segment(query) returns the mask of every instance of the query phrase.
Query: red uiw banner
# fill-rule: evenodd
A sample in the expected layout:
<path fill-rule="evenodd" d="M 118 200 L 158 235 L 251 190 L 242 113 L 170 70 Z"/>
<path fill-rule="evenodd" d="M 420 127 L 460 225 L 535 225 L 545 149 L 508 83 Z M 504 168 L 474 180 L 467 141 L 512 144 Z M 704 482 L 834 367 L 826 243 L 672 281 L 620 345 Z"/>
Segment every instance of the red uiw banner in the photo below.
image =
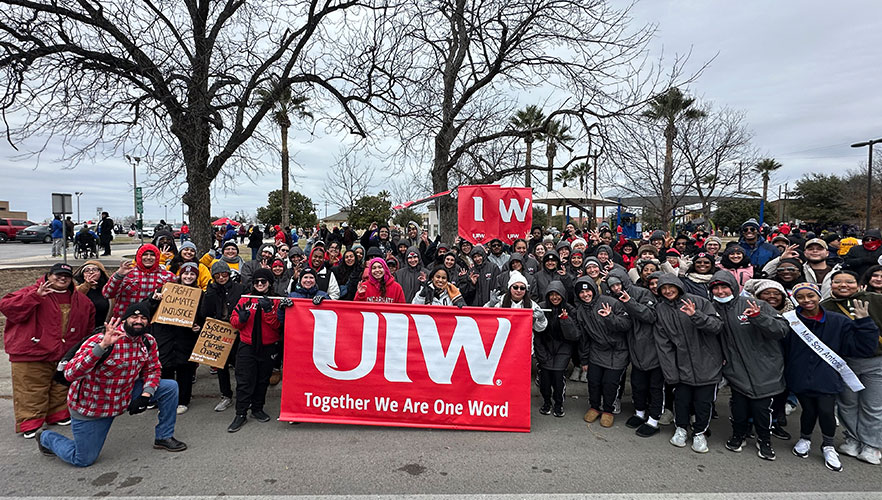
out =
<path fill-rule="evenodd" d="M 319 307 L 306 300 L 294 300 L 294 305 L 286 309 L 283 382 L 280 420 L 287 421 L 530 432 L 531 311 L 522 309 L 472 308 L 334 301 L 324 301 Z"/>
<path fill-rule="evenodd" d="M 488 242 L 496 238 L 509 245 L 516 238 L 526 238 L 530 232 L 532 221 L 532 189 L 523 187 L 503 187 L 495 185 L 472 185 L 468 186 L 460 186 L 457 191 L 458 197 L 458 235 L 474 244 Z"/>

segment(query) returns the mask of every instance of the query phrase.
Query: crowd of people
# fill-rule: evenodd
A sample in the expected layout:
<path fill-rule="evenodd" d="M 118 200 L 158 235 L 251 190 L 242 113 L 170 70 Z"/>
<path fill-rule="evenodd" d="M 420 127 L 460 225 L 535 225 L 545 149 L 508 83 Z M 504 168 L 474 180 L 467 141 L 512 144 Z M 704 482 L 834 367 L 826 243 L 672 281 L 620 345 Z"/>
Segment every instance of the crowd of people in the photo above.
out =
<path fill-rule="evenodd" d="M 634 412 L 624 422 L 639 436 L 652 439 L 664 425 L 673 425 L 669 443 L 707 454 L 710 421 L 715 417 L 718 388 L 730 386 L 731 433 L 723 446 L 738 453 L 753 439 L 759 458 L 776 460 L 772 438 L 793 441 L 786 417 L 801 407 L 792 454 L 808 458 L 816 425 L 821 429 L 820 453 L 828 470 L 842 471 L 841 453 L 878 466 L 882 437 L 882 233 L 871 228 L 849 243 L 833 233 L 814 234 L 786 223 L 770 228 L 752 219 L 742 224 L 738 238 L 727 241 L 704 231 L 676 234 L 654 231 L 632 240 L 607 226 L 592 231 L 569 224 L 560 233 L 535 226 L 528 237 L 507 244 L 497 238 L 482 245 L 458 238 L 452 244 L 429 236 L 415 221 L 402 228 L 374 223 L 359 236 L 352 228 L 318 228 L 300 242 L 297 233 L 281 227 L 220 228 L 211 249 L 201 249 L 163 229 L 111 274 L 95 259 L 76 270 L 58 263 L 36 283 L 0 299 L 0 311 L 7 316 L 5 344 L 12 363 L 16 431 L 36 440 L 41 451 L 77 465 L 90 465 L 97 457 L 114 417 L 158 406 L 155 447 L 176 452 L 187 448 L 173 437 L 176 415 L 188 412 L 196 366 L 188 358 L 206 318 L 228 321 L 240 332 L 227 366 L 216 371 L 219 400 L 214 411 L 235 410 L 228 432 L 238 432 L 251 418 L 264 423 L 271 419 L 264 409 L 268 387 L 281 379 L 284 314 L 292 298 L 311 299 L 319 308 L 324 299 L 469 307 L 523 308 L 532 310 L 533 350 L 543 415 L 565 416 L 566 383 L 587 383 L 588 398 L 583 420 L 613 427 L 629 373 Z M 203 291 L 193 327 L 148 324 L 168 281 Z M 73 440 L 42 427 L 73 422 Z M 242 259 L 237 239 L 251 249 L 251 260 Z M 837 421 L 843 432 L 838 448 L 835 444 Z"/>

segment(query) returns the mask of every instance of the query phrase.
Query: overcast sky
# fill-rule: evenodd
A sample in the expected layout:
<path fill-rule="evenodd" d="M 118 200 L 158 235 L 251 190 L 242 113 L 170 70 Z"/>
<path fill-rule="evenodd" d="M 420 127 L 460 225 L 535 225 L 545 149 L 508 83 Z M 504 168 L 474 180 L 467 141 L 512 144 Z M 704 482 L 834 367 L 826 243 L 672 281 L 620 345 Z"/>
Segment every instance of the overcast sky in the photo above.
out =
<path fill-rule="evenodd" d="M 657 23 L 659 28 L 651 50 L 668 55 L 692 51 L 691 70 L 717 55 L 713 63 L 689 89 L 691 94 L 719 105 L 744 111 L 760 153 L 776 159 L 785 166 L 774 177 L 770 193 L 777 193 L 777 184 L 794 181 L 807 172 L 841 173 L 866 164 L 867 148 L 851 149 L 850 143 L 882 137 L 882 2 L 873 0 L 836 2 L 814 1 L 643 0 L 631 12 L 636 23 Z M 131 215 L 131 167 L 122 157 L 69 169 L 45 155 L 37 167 L 35 160 L 13 161 L 13 149 L 3 140 L 0 144 L 0 199 L 9 200 L 12 209 L 28 211 L 30 219 L 39 221 L 50 215 L 50 193 L 83 191 L 80 201 L 83 220 L 92 216 L 100 206 L 116 217 Z M 291 139 L 291 148 L 303 169 L 298 170 L 295 188 L 319 202 L 326 169 L 334 163 L 340 138 L 324 137 L 305 143 L 296 133 Z M 241 208 L 252 214 L 266 202 L 266 193 L 280 184 L 275 171 L 241 182 L 235 192 L 214 196 L 212 213 L 232 215 Z M 145 220 L 154 221 L 164 217 L 167 203 L 169 221 L 181 221 L 180 200 L 145 199 Z M 326 211 L 322 202 L 317 213 L 322 217 Z"/>

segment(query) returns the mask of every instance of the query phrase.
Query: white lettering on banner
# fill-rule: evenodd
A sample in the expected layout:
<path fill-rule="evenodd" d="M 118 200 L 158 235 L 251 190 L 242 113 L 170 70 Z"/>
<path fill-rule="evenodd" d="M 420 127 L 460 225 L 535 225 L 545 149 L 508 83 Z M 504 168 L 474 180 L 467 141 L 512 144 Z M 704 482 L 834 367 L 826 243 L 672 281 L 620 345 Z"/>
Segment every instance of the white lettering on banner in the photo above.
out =
<path fill-rule="evenodd" d="M 483 213 L 483 197 L 473 197 L 474 205 L 474 220 L 477 222 L 484 222 Z"/>
<path fill-rule="evenodd" d="M 437 327 L 431 316 L 418 314 L 382 313 L 386 323 L 386 331 L 384 377 L 391 382 L 411 382 L 407 370 L 409 315 L 413 319 L 430 380 L 438 384 L 451 384 L 452 373 L 463 350 L 472 380 L 478 385 L 494 385 L 494 377 L 511 329 L 511 322 L 505 318 L 497 318 L 498 328 L 489 354 L 485 353 L 483 341 L 476 321 L 470 317 L 456 316 L 456 325 L 447 352 L 443 349 Z M 350 370 L 338 370 L 335 358 L 338 319 L 336 311 L 311 309 L 314 320 L 313 353 L 314 366 L 324 375 L 335 380 L 357 380 L 369 374 L 376 364 L 379 330 L 379 319 L 377 313 L 361 312 L 363 320 L 361 358 L 358 365 Z"/>
<path fill-rule="evenodd" d="M 512 215 L 515 214 L 515 216 L 519 222 L 525 222 L 527 211 L 531 201 L 528 197 L 523 200 L 523 206 L 522 208 L 516 199 L 510 199 L 508 208 L 505 205 L 504 200 L 500 199 L 499 202 L 499 207 L 500 215 L 504 222 L 511 222 Z"/>

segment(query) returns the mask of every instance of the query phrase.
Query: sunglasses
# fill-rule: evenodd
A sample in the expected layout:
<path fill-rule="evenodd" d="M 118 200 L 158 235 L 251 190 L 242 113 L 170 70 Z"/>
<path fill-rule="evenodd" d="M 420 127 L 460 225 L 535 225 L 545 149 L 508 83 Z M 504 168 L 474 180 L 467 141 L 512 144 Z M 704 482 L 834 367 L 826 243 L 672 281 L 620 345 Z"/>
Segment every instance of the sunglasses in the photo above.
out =
<path fill-rule="evenodd" d="M 798 268 L 794 267 L 785 267 L 783 268 L 778 268 L 778 272 L 794 273 L 799 271 Z"/>
<path fill-rule="evenodd" d="M 518 285 L 514 285 L 510 288 L 513 290 L 520 291 L 524 291 L 528 288 L 527 287 Z"/>
<path fill-rule="evenodd" d="M 269 282 L 268 280 L 264 279 L 258 279 L 254 280 L 255 285 L 256 284 L 268 284 Z"/>
<path fill-rule="evenodd" d="M 743 232 L 757 232 L 757 229 L 750 227 L 743 229 L 742 233 Z"/>
<path fill-rule="evenodd" d="M 290 250 L 287 248 L 279 248 L 278 252 L 287 252 Z"/>

